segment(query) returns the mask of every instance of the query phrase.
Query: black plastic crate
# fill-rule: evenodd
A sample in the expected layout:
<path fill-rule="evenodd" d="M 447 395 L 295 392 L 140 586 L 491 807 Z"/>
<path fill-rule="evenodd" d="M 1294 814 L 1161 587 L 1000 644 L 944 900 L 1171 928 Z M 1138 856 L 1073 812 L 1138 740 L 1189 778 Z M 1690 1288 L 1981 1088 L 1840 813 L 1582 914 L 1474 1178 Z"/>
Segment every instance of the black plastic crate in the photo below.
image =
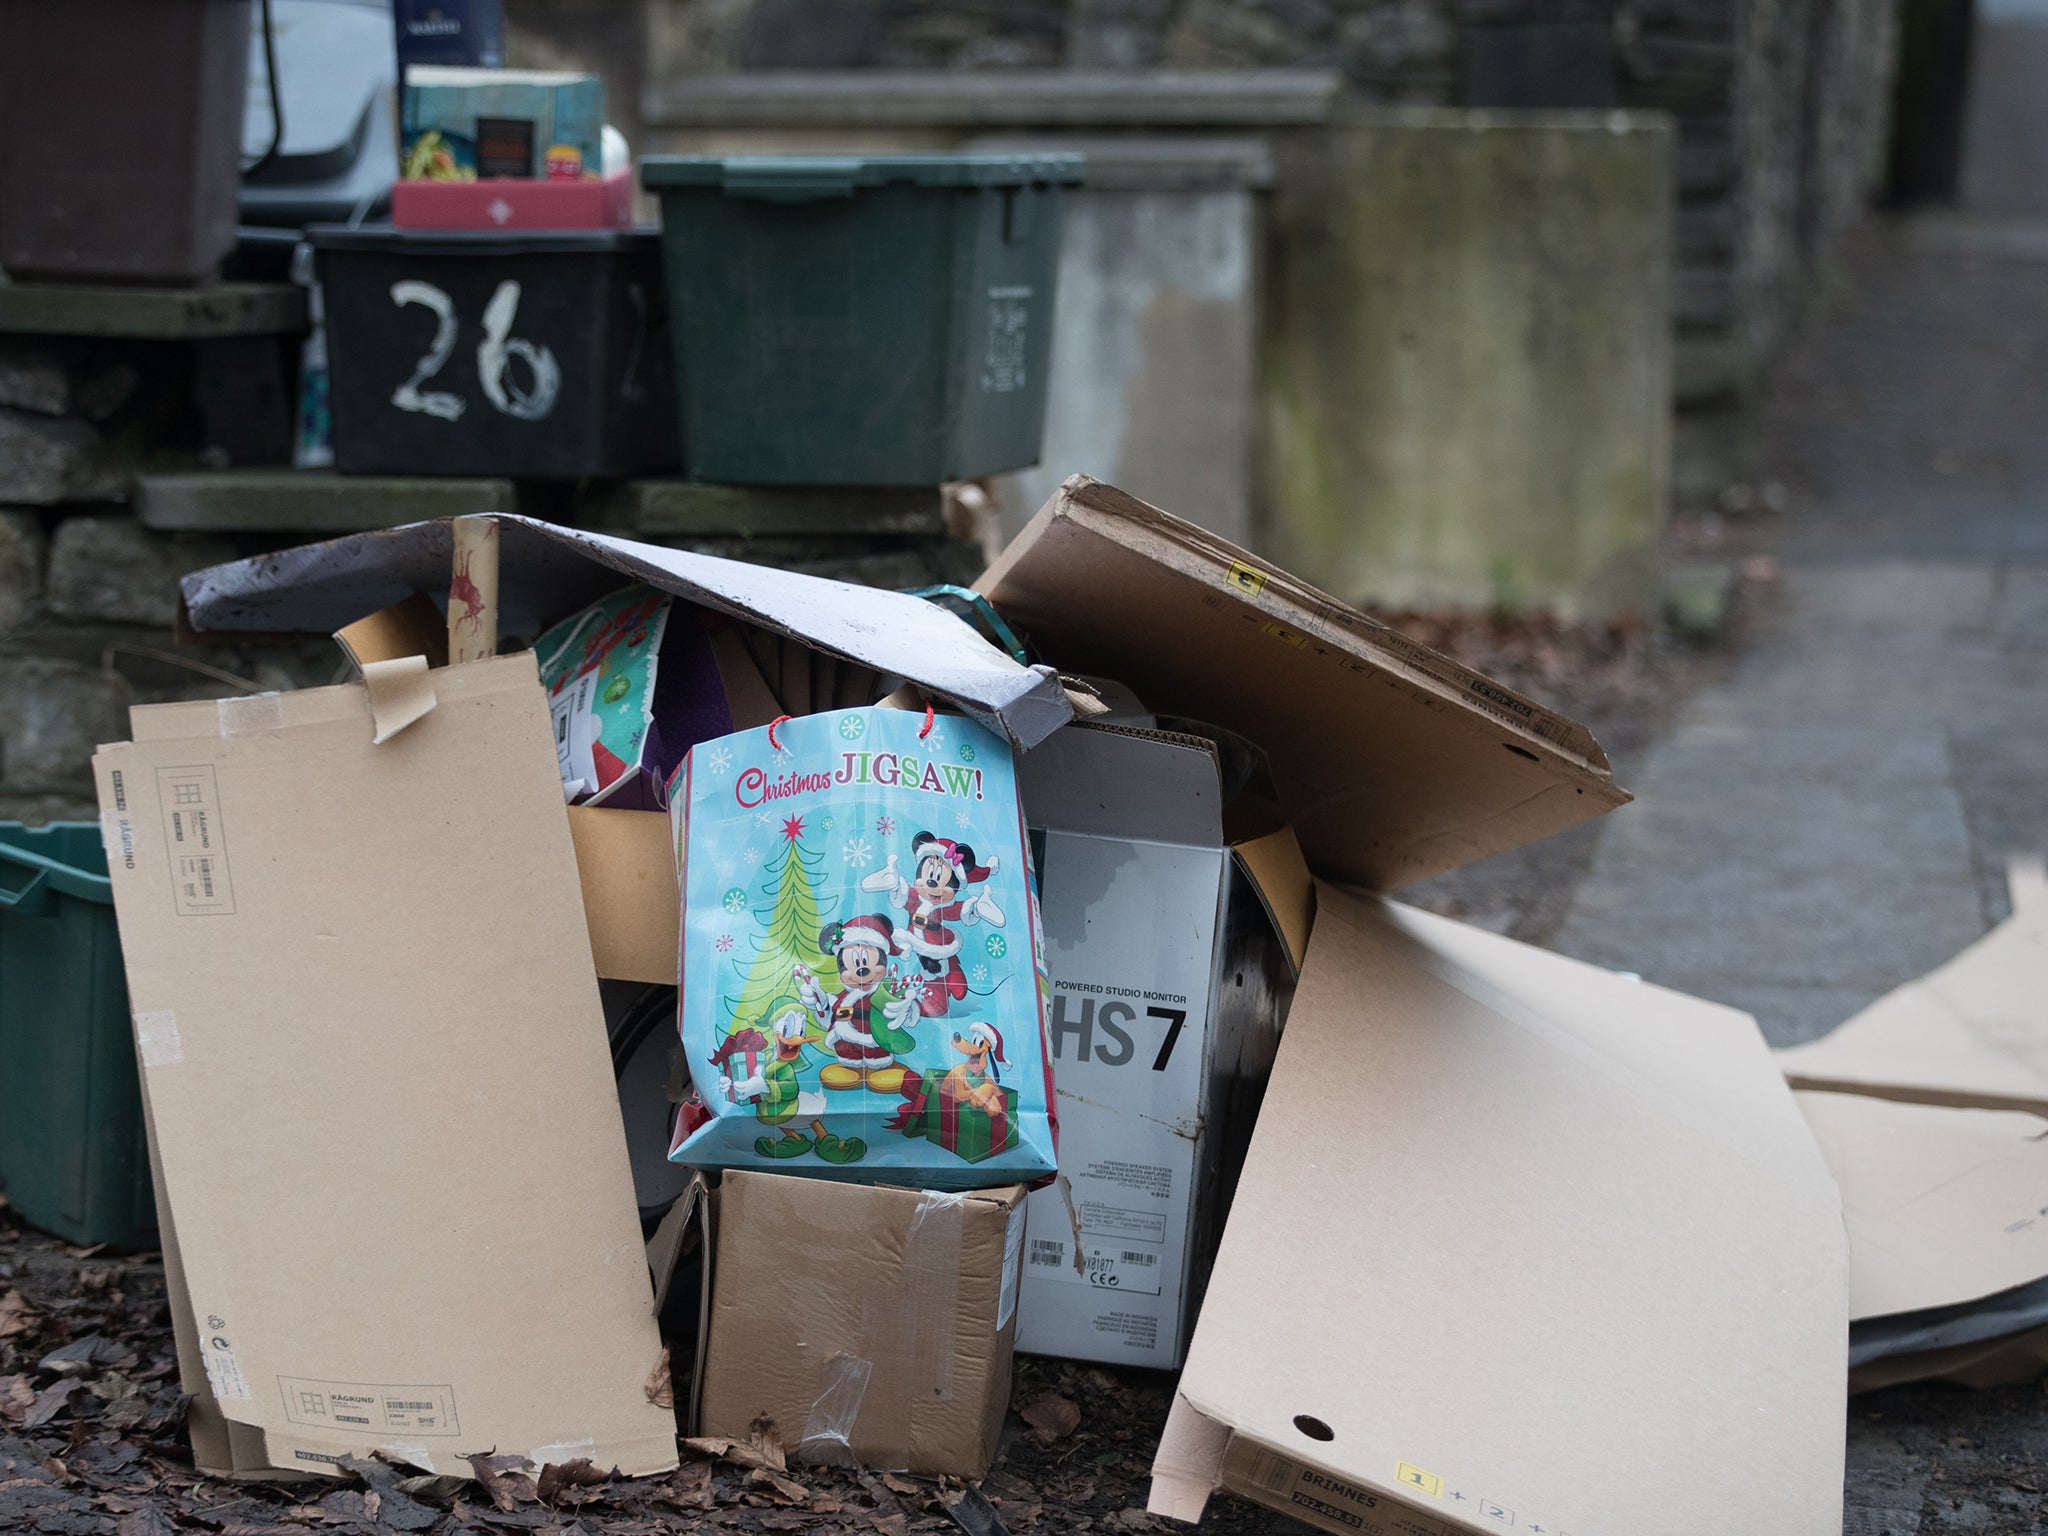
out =
<path fill-rule="evenodd" d="M 381 227 L 311 228 L 326 321 L 336 468 L 345 473 L 470 475 L 572 479 L 656 472 L 679 464 L 678 423 L 658 232 L 647 230 L 467 232 L 405 230 Z"/>

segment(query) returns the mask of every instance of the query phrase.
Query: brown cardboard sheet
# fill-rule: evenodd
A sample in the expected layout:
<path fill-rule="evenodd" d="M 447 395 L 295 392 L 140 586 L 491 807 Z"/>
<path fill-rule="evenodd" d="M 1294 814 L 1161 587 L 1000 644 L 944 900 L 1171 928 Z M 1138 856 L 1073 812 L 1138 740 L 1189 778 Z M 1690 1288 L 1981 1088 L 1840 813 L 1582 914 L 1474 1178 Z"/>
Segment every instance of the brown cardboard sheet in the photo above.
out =
<path fill-rule="evenodd" d="M 1795 1097 L 1839 1186 L 1851 1245 L 1850 1314 L 1852 1321 L 1946 1307 L 1977 1300 L 2048 1276 L 2048 1121 L 2033 1113 L 1902 1103 L 1850 1092 L 1801 1092 Z"/>
<path fill-rule="evenodd" d="M 1583 728 L 1459 665 L 1204 531 L 1092 479 L 1072 476 L 977 583 L 1013 625 L 1062 670 L 1117 679 L 1160 713 L 1207 721 L 1247 736 L 1267 750 L 1284 809 L 1317 876 L 1384 891 L 1546 836 L 1627 802 L 1595 740 Z"/>
<path fill-rule="evenodd" d="M 1846 1336 L 1845 1248 L 1835 1188 L 1750 1018 L 1438 918 L 1323 886 L 1305 967 L 1153 1477 L 1152 1511 L 1193 1520 L 1217 1484 L 1330 1531 L 1409 1536 L 1509 1528 L 1677 1536 L 1705 1529 L 1833 1536 L 1840 1531 Z"/>
<path fill-rule="evenodd" d="M 673 838 L 667 813 L 571 805 L 568 810 L 596 975 L 606 979 L 676 985 L 679 966 L 679 900 Z"/>
<path fill-rule="evenodd" d="M 578 1454 L 638 1474 L 675 1465 L 674 1420 L 644 1394 L 660 1347 L 544 698 L 529 654 L 435 670 L 436 709 L 379 747 L 362 685 L 136 709 L 133 743 L 103 747 L 95 762 L 166 1222 L 182 1367 L 202 1395 L 199 1457 L 236 1469 L 330 1470 L 335 1457 L 384 1451 L 432 1471 L 464 1473 L 463 1452 L 494 1449 L 560 1462 Z"/>

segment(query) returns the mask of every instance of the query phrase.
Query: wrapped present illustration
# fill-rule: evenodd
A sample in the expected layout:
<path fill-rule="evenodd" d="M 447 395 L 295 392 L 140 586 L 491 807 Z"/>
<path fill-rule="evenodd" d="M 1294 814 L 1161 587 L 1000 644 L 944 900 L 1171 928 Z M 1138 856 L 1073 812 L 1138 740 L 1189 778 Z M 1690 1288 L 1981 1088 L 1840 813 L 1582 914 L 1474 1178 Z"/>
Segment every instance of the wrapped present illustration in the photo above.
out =
<path fill-rule="evenodd" d="M 826 712 L 698 743 L 667 785 L 683 908 L 679 1030 L 703 1112 L 679 1121 L 671 1160 L 706 1167 L 755 1167 L 955 1190 L 1035 1179 L 1056 1167 L 1043 942 L 1008 744 L 967 719 L 869 707 Z"/>

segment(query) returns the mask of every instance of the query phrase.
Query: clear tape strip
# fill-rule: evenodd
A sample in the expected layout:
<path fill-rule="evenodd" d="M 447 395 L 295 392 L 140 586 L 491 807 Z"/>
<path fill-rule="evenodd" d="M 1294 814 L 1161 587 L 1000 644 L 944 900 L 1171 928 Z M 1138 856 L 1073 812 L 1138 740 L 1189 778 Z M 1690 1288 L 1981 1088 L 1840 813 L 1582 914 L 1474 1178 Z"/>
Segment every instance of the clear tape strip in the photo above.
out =
<path fill-rule="evenodd" d="M 926 1192 L 913 1211 L 905 1235 L 900 1284 L 891 1294 L 863 1298 L 860 1313 L 865 1356 L 889 1362 L 864 1395 L 865 1417 L 859 1452 L 865 1464 L 884 1470 L 907 1469 L 919 1405 L 953 1399 L 960 1267 L 967 1198 L 957 1193 Z"/>
<path fill-rule="evenodd" d="M 815 1401 L 804 1425 L 797 1453 L 799 1461 L 810 1465 L 856 1467 L 860 1464 L 852 1448 L 852 1430 L 860 1412 L 873 1373 L 872 1360 L 840 1352 L 827 1359 L 824 1370 L 825 1387 Z"/>
<path fill-rule="evenodd" d="M 224 739 L 266 734 L 281 730 L 284 724 L 281 694 L 273 693 L 224 697 L 217 701 L 218 734 Z"/>

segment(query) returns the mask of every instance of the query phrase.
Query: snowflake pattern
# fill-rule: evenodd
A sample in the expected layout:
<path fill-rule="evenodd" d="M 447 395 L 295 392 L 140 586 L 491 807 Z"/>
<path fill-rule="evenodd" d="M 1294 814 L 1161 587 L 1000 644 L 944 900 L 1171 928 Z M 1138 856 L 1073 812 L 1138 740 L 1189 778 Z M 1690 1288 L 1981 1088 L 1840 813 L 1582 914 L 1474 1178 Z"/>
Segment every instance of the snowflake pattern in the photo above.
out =
<path fill-rule="evenodd" d="M 987 954 L 992 958 L 1000 959 L 1007 953 L 1007 941 L 1001 933 L 992 933 L 987 936 L 985 947 Z"/>
<path fill-rule="evenodd" d="M 750 868 L 759 863 L 761 856 L 758 850 L 752 847 L 748 847 L 742 851 L 742 859 Z"/>
<path fill-rule="evenodd" d="M 732 934 L 726 933 L 718 936 L 714 947 L 721 954 L 729 952 L 733 948 L 735 940 Z"/>
<path fill-rule="evenodd" d="M 745 911 L 747 906 L 747 896 L 744 890 L 737 886 L 728 890 L 721 901 L 725 911 L 731 914 L 737 914 Z"/>
<path fill-rule="evenodd" d="M 964 742 L 958 748 L 958 759 L 964 763 L 971 763 L 975 760 L 976 754 L 972 744 Z"/>
<path fill-rule="evenodd" d="M 821 829 L 829 833 L 835 829 L 836 825 L 836 818 L 828 815 L 821 820 Z"/>
<path fill-rule="evenodd" d="M 856 837 L 848 840 L 845 846 L 844 854 L 847 864 L 856 869 L 865 868 L 873 859 L 873 850 L 864 838 Z"/>
<path fill-rule="evenodd" d="M 890 836 L 896 831 L 894 819 L 885 815 L 877 819 L 876 826 L 877 833 L 882 836 Z"/>
<path fill-rule="evenodd" d="M 971 815 L 965 808 L 955 812 L 955 822 L 957 829 L 964 832 L 971 829 L 973 820 Z"/>
<path fill-rule="evenodd" d="M 773 754 L 774 764 L 778 767 L 786 767 L 794 761 L 794 754 L 788 747 L 778 747 Z"/>
<path fill-rule="evenodd" d="M 923 742 L 924 749 L 934 758 L 944 755 L 947 742 L 946 734 L 943 728 L 935 726 Z"/>
<path fill-rule="evenodd" d="M 730 768 L 732 760 L 730 751 L 724 745 L 714 745 L 707 755 L 707 764 L 712 774 L 721 776 Z"/>
<path fill-rule="evenodd" d="M 977 985 L 984 984 L 989 980 L 989 969 L 986 964 L 978 963 L 971 968 L 970 977 Z"/>
<path fill-rule="evenodd" d="M 866 722 L 864 718 L 856 714 L 843 716 L 838 725 L 839 734 L 846 740 L 851 741 L 858 740 L 866 731 Z"/>

